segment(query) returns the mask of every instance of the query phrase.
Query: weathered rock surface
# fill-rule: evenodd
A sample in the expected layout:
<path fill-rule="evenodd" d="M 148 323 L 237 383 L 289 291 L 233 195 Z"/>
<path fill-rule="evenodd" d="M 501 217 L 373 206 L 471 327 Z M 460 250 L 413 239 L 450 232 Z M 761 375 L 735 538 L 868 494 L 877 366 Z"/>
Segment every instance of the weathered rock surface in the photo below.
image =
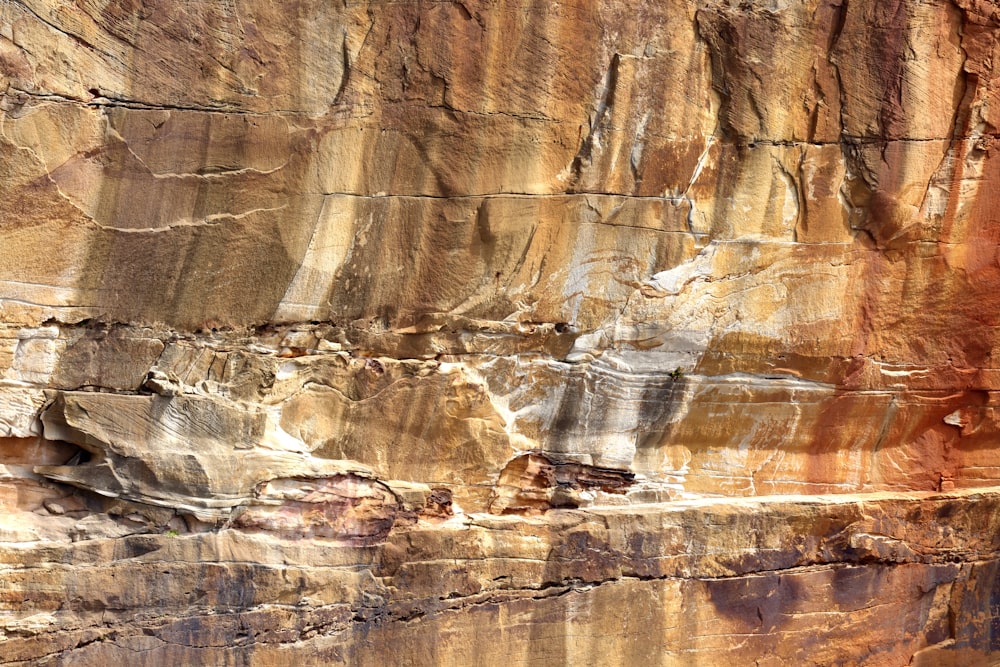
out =
<path fill-rule="evenodd" d="M 321 541 L 272 539 L 235 530 L 185 535 L 151 534 L 26 547 L 34 559 L 24 561 L 25 547 L 8 545 L 1 550 L 4 605 L 18 610 L 4 618 L 5 658 L 15 664 L 286 664 L 293 660 L 307 664 L 524 664 L 541 661 L 547 664 L 707 664 L 898 665 L 987 665 L 997 644 L 1000 493 L 961 493 L 944 495 L 883 493 L 861 500 L 838 496 L 788 497 L 782 499 L 686 501 L 630 508 L 555 511 L 542 518 L 471 516 L 394 532 L 378 546 L 332 549 Z"/>
<path fill-rule="evenodd" d="M 996 202 L 1000 189 L 1000 9 L 984 0 L 575 1 L 560 3 L 432 2 L 0 0 L 0 609 L 0 661 L 31 664 L 546 663 L 981 665 L 1000 663 L 995 511 L 1000 480 L 1000 231 Z"/>

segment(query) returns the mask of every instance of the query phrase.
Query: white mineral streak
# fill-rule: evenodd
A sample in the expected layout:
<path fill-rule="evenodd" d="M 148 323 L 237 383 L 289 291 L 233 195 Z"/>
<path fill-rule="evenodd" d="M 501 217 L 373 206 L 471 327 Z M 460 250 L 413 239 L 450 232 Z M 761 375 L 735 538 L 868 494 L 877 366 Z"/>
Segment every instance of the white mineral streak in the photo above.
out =
<path fill-rule="evenodd" d="M 0 20 L 0 664 L 257 664 L 719 664 L 982 665 L 995 664 L 1000 407 L 1000 242 L 996 198 L 1000 188 L 1000 20 L 993 4 L 976 0 L 570 0 L 558 3 L 197 0 L 170 2 L 3 0 Z"/>

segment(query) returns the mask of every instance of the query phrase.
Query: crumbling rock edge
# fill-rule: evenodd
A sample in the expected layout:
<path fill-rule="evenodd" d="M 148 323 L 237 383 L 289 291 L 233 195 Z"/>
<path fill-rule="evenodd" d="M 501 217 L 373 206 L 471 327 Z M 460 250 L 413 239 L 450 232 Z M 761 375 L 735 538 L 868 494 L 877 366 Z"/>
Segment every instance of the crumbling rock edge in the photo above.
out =
<path fill-rule="evenodd" d="M 621 631 L 599 635 L 620 653 L 601 653 L 602 664 L 624 664 L 625 658 L 655 657 L 657 664 L 684 664 L 684 655 L 696 648 L 705 660 L 772 656 L 782 664 L 794 664 L 787 633 L 812 633 L 816 637 L 796 646 L 815 646 L 814 664 L 925 665 L 989 665 L 996 641 L 989 620 L 1000 613 L 990 582 L 1000 576 L 1000 487 L 942 494 L 898 493 L 704 500 L 579 510 L 553 510 L 538 516 L 466 515 L 396 524 L 382 543 L 354 547 L 329 540 L 227 529 L 179 534 L 174 532 L 0 545 L 0 575 L 6 600 L 19 610 L 3 617 L 3 664 L 94 664 L 143 656 L 146 665 L 168 662 L 274 664 L 292 658 L 304 664 L 369 664 L 413 651 L 405 664 L 437 664 L 441 659 L 501 664 L 504 654 L 520 665 L 539 648 L 538 623 L 546 640 L 566 649 L 566 659 L 585 657 L 584 647 L 572 647 L 572 635 L 620 622 Z M 847 635 L 898 632 L 896 644 L 869 648 Z M 483 639 L 491 631 L 504 636 L 503 648 Z M 743 637 L 735 644 L 717 642 L 720 633 Z"/>

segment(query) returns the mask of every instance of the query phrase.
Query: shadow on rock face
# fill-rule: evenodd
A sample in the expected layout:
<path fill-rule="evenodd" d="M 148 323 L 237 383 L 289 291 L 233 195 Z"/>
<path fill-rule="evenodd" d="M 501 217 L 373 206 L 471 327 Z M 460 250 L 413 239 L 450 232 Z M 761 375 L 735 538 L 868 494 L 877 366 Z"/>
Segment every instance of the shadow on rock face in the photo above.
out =
<path fill-rule="evenodd" d="M 606 468 L 579 463 L 556 456 L 528 453 L 514 459 L 502 471 L 490 503 L 490 511 L 497 514 L 511 514 L 544 511 L 557 508 L 576 508 L 588 504 L 586 494 L 599 489 L 609 493 L 623 493 L 634 483 L 635 475 L 625 470 Z"/>

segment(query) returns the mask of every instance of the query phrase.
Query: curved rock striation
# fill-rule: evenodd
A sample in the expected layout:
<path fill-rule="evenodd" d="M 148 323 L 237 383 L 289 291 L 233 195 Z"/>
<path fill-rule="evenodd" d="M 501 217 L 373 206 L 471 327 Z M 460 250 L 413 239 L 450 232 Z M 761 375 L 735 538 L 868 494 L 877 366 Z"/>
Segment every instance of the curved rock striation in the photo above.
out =
<path fill-rule="evenodd" d="M 373 664 L 688 663 L 987 665 L 997 661 L 994 495 L 1000 483 L 998 187 L 1000 9 L 984 0 L 608 0 L 559 2 L 225 2 L 0 0 L 0 576 L 0 663 Z"/>

